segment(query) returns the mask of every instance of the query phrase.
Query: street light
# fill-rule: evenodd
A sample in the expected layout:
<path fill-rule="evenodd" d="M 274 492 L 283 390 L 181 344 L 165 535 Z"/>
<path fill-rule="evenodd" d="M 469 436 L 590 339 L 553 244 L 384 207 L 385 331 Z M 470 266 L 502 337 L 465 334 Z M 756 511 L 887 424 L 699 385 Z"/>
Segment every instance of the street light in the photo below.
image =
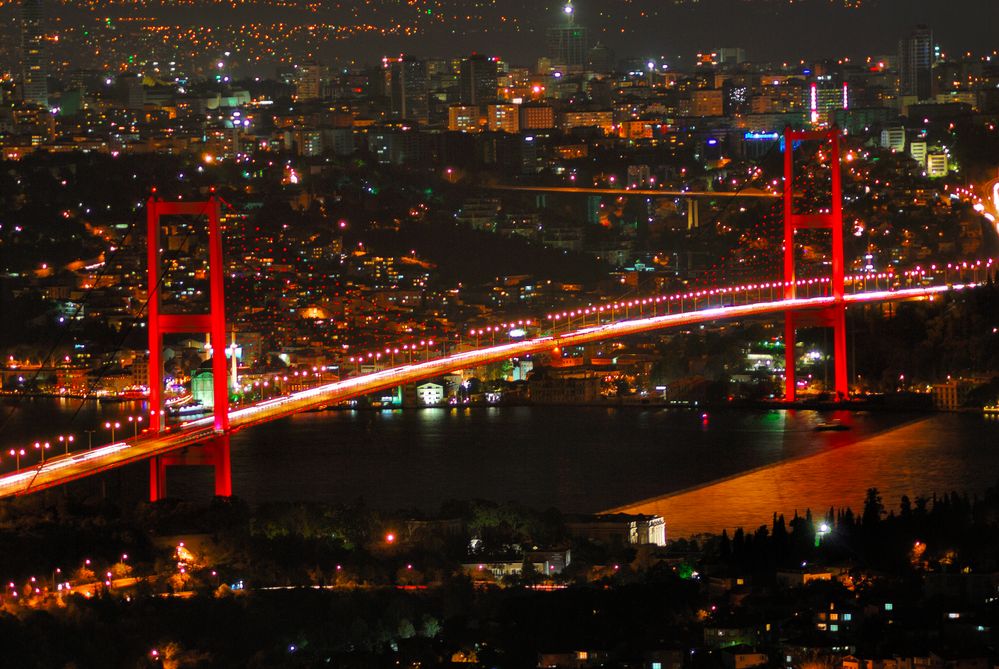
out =
<path fill-rule="evenodd" d="M 10 455 L 14 456 L 16 461 L 16 471 L 19 471 L 20 467 L 20 457 L 25 455 L 25 451 L 22 447 L 22 449 L 12 449 L 9 451 Z"/>
<path fill-rule="evenodd" d="M 65 454 L 69 455 L 70 445 L 74 442 L 75 438 L 73 435 L 60 435 L 58 438 L 59 442 L 64 443 Z"/>
<path fill-rule="evenodd" d="M 85 430 L 85 431 L 88 435 L 88 450 L 92 450 L 92 442 L 93 434 L 97 431 L 95 430 Z"/>
<path fill-rule="evenodd" d="M 34 442 L 34 448 L 40 451 L 41 459 L 41 464 L 44 464 L 45 460 L 45 451 L 49 449 L 52 445 L 48 442 L 44 442 L 44 444 L 40 442 Z"/>
<path fill-rule="evenodd" d="M 138 416 L 134 417 L 132 416 L 128 416 L 127 421 L 133 424 L 133 433 L 134 438 L 137 438 L 138 431 L 139 425 L 143 420 L 143 416 Z"/>
<path fill-rule="evenodd" d="M 121 426 L 120 422 L 111 422 L 109 421 L 104 424 L 105 429 L 109 429 L 111 432 L 111 442 L 114 443 L 115 441 L 115 430 L 120 428 Z"/>

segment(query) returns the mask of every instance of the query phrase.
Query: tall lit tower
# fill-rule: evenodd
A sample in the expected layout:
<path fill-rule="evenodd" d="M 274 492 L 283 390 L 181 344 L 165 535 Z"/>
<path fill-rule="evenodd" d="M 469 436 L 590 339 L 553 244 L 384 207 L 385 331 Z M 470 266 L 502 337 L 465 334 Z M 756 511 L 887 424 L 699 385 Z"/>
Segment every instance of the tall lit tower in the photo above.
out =
<path fill-rule="evenodd" d="M 389 73 L 389 88 L 392 114 L 396 117 L 427 123 L 429 114 L 429 93 L 427 61 L 406 55 L 395 58 L 382 59 Z"/>
<path fill-rule="evenodd" d="M 498 87 L 497 76 L 497 63 L 495 59 L 487 57 L 481 54 L 473 54 L 461 61 L 459 73 L 459 97 L 462 105 L 483 105 L 495 101 Z"/>
<path fill-rule="evenodd" d="M 906 38 L 900 40 L 899 47 L 900 90 L 901 96 L 915 96 L 919 100 L 930 100 L 932 96 L 932 69 L 934 61 L 934 50 L 932 29 L 924 25 L 917 25 Z"/>
<path fill-rule="evenodd" d="M 43 14 L 40 0 L 22 0 L 21 9 L 21 27 L 22 73 L 23 101 L 42 106 L 48 106 L 47 73 L 44 43 Z"/>
<path fill-rule="evenodd" d="M 585 67 L 589 46 L 588 41 L 588 30 L 583 26 L 577 25 L 575 21 L 575 8 L 570 0 L 562 8 L 562 23 L 547 30 L 548 57 L 554 62 L 571 67 Z"/>

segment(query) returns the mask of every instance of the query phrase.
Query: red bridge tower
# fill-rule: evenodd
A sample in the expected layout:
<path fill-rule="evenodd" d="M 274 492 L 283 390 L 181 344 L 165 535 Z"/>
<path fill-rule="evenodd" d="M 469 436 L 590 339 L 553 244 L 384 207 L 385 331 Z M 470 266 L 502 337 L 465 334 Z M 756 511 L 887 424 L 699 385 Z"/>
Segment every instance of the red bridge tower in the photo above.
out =
<path fill-rule="evenodd" d="M 232 493 L 230 458 L 228 402 L 229 394 L 225 349 L 224 276 L 220 223 L 220 200 L 214 196 L 203 202 L 166 202 L 152 196 L 147 206 L 148 310 L 150 410 L 150 427 L 154 433 L 166 429 L 163 396 L 163 362 L 162 357 L 163 335 L 171 333 L 207 333 L 210 338 L 212 363 L 214 435 L 202 443 L 186 447 L 181 451 L 153 457 L 150 461 L 150 501 L 156 501 L 166 497 L 166 467 L 178 465 L 211 465 L 215 473 L 215 495 L 229 497 Z M 172 215 L 204 216 L 208 218 L 210 309 L 208 314 L 162 314 L 160 308 L 161 262 L 160 257 L 161 217 Z"/>
<path fill-rule="evenodd" d="M 832 240 L 831 292 L 835 302 L 831 306 L 818 310 L 796 312 L 791 310 L 785 311 L 785 399 L 792 403 L 796 398 L 795 367 L 795 332 L 798 327 L 832 327 L 834 334 L 834 387 L 836 400 L 845 400 L 848 396 L 844 288 L 844 271 L 840 131 L 835 127 L 827 131 L 796 131 L 786 128 L 784 135 L 784 298 L 790 300 L 796 298 L 796 280 L 794 250 L 794 233 L 800 229 L 830 229 Z M 828 209 L 820 209 L 815 213 L 797 213 L 794 209 L 794 144 L 801 141 L 817 141 L 828 142 L 830 146 L 831 202 Z"/>

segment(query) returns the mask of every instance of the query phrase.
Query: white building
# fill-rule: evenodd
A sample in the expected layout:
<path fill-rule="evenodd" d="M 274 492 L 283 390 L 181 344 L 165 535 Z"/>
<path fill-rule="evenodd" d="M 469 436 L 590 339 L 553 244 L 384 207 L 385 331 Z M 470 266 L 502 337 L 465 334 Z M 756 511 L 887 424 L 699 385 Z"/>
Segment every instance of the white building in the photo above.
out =
<path fill-rule="evenodd" d="M 904 151 L 906 144 L 906 133 L 904 127 L 895 127 L 882 130 L 881 135 L 881 147 L 889 149 L 898 152 Z"/>
<path fill-rule="evenodd" d="M 444 387 L 438 383 L 428 382 L 417 386 L 416 391 L 420 405 L 431 406 L 442 403 L 444 398 Z"/>
<path fill-rule="evenodd" d="M 942 178 L 947 176 L 949 168 L 947 155 L 942 152 L 937 154 L 928 154 L 926 158 L 926 172 L 928 177 L 933 178 Z"/>

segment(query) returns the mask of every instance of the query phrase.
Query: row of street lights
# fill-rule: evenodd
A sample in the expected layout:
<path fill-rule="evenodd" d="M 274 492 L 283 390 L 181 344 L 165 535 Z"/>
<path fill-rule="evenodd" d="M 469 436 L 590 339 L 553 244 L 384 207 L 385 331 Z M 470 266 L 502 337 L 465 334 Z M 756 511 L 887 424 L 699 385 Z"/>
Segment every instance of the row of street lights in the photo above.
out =
<path fill-rule="evenodd" d="M 44 465 L 46 458 L 46 452 L 52 449 L 53 445 L 51 441 L 36 441 L 33 445 L 34 450 L 38 452 L 40 457 L 40 464 Z M 65 456 L 69 454 L 75 441 L 75 436 L 70 434 L 57 435 L 57 443 L 63 447 Z M 20 472 L 20 460 L 27 455 L 30 451 L 24 448 L 13 448 L 8 451 L 9 455 L 15 459 L 15 471 Z M 133 425 L 133 437 L 137 439 L 141 424 L 144 422 L 144 416 L 127 416 L 127 423 Z M 118 421 L 105 421 L 104 428 L 111 431 L 111 442 L 115 443 L 115 431 L 122 427 L 122 423 Z M 88 435 L 88 450 L 92 449 L 93 445 L 92 441 L 95 430 L 84 430 Z"/>
<path fill-rule="evenodd" d="M 41 464 L 44 464 L 47 450 L 51 449 L 52 445 L 49 441 L 42 442 L 37 440 L 34 444 L 34 449 L 39 452 Z M 18 472 L 20 469 L 20 459 L 27 454 L 26 448 L 10 449 L 8 454 L 15 458 L 15 467 Z M 64 452 L 68 455 L 70 449 L 70 445 L 75 441 L 74 435 L 59 435 L 58 440 L 64 447 Z"/>
<path fill-rule="evenodd" d="M 144 419 L 142 416 L 127 416 L 127 422 L 133 426 L 133 438 L 137 438 L 140 426 Z M 111 442 L 115 443 L 115 430 L 122 428 L 122 423 L 119 421 L 106 421 L 104 425 L 105 429 L 111 430 Z"/>

